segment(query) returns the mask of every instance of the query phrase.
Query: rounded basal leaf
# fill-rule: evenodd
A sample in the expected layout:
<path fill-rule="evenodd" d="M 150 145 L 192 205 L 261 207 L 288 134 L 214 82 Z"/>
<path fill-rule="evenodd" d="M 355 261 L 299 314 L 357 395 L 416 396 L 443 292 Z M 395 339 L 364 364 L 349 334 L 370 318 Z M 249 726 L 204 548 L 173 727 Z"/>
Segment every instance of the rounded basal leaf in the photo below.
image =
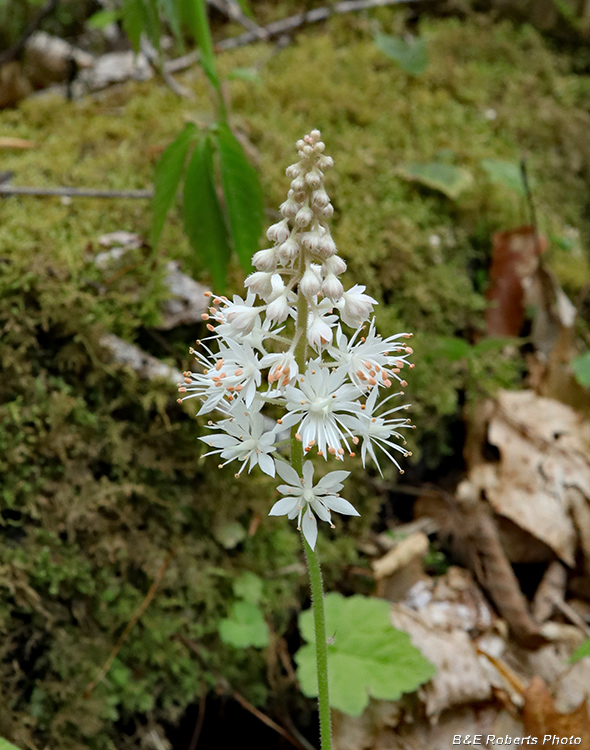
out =
<path fill-rule="evenodd" d="M 400 167 L 397 171 L 400 176 L 409 181 L 417 183 L 437 191 L 454 200 L 463 192 L 473 185 L 473 176 L 469 171 L 453 165 L 440 162 L 431 163 L 410 163 Z"/>
<path fill-rule="evenodd" d="M 393 627 L 390 621 L 390 605 L 384 600 L 356 595 L 347 599 L 336 593 L 328 593 L 325 599 L 327 637 L 329 641 L 328 660 L 330 703 L 332 707 L 353 716 L 359 716 L 369 703 L 369 697 L 385 700 L 396 700 L 404 693 L 412 692 L 434 675 L 436 669 L 411 642 L 408 634 Z M 302 692 L 309 697 L 318 696 L 317 685 L 313 617 L 311 609 L 300 614 L 299 623 L 301 634 L 309 642 L 294 655 L 298 666 L 298 676 Z"/>
<path fill-rule="evenodd" d="M 262 596 L 263 588 L 263 582 L 258 576 L 253 573 L 246 571 L 239 576 L 233 583 L 233 589 L 235 596 L 251 603 L 255 604 L 259 602 Z"/>
<path fill-rule="evenodd" d="M 222 641 L 236 648 L 243 648 L 253 646 L 259 648 L 265 647 L 269 642 L 269 633 L 268 626 L 259 607 L 247 601 L 241 601 L 233 604 L 231 610 L 231 617 L 220 621 L 218 629 Z"/>
<path fill-rule="evenodd" d="M 397 62 L 404 72 L 415 77 L 419 76 L 425 71 L 429 64 L 426 46 L 424 39 L 420 37 L 407 37 L 409 38 L 396 37 L 384 34 L 377 34 L 375 38 L 375 42 L 380 51 L 389 58 Z"/>

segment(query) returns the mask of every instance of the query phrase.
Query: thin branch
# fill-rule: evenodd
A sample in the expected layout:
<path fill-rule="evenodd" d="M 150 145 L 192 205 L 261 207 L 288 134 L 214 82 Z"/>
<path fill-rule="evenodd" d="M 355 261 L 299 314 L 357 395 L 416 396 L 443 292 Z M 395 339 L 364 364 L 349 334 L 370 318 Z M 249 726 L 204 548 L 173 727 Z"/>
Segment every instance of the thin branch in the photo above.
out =
<path fill-rule="evenodd" d="M 380 7 L 425 2 L 425 0 L 345 0 L 331 6 L 327 6 L 300 13 L 292 16 L 246 32 L 238 36 L 223 40 L 215 45 L 215 50 L 219 52 L 238 48 L 259 40 L 262 32 L 267 39 L 294 31 L 302 26 L 323 21 L 334 15 L 342 15 L 348 13 Z M 200 60 L 198 50 L 163 64 L 168 72 L 173 73 L 184 70 Z"/>
<path fill-rule="evenodd" d="M 256 23 L 243 12 L 237 0 L 207 0 L 208 4 L 215 8 L 222 13 L 231 19 L 239 23 L 249 31 L 257 35 L 259 39 L 266 39 L 268 35 L 263 28 L 259 27 Z"/>
<path fill-rule="evenodd" d="M 108 672 L 113 662 L 131 631 L 143 615 L 153 598 L 168 566 L 173 556 L 173 552 L 169 551 L 154 580 L 146 596 L 125 628 L 100 671 L 96 678 L 88 685 L 84 692 L 84 697 L 89 698 L 96 685 L 103 679 Z"/>
<path fill-rule="evenodd" d="M 152 190 L 112 190 L 81 188 L 58 187 L 54 188 L 49 188 L 25 186 L 16 186 L 0 184 L 0 195 L 52 196 L 69 197 L 110 198 L 137 199 L 152 199 L 154 194 Z"/>
<path fill-rule="evenodd" d="M 206 706 L 207 692 L 206 688 L 203 684 L 203 689 L 201 698 L 199 704 L 198 714 L 193 733 L 188 750 L 196 750 L 204 723 Z"/>
<path fill-rule="evenodd" d="M 27 27 L 21 37 L 9 48 L 0 54 L 0 68 L 4 65 L 13 60 L 21 53 L 30 37 L 32 36 L 44 20 L 51 15 L 58 5 L 59 0 L 50 0 L 40 11 Z"/>
<path fill-rule="evenodd" d="M 239 693 L 233 688 L 223 676 L 216 674 L 214 676 L 221 687 L 232 695 L 233 698 L 246 710 L 251 713 L 262 722 L 282 736 L 292 745 L 300 750 L 306 750 L 297 739 L 290 734 L 282 727 L 250 703 Z M 208 670 L 210 668 L 199 646 L 191 639 L 180 634 L 175 634 L 174 638 L 182 643 L 195 653 Z"/>

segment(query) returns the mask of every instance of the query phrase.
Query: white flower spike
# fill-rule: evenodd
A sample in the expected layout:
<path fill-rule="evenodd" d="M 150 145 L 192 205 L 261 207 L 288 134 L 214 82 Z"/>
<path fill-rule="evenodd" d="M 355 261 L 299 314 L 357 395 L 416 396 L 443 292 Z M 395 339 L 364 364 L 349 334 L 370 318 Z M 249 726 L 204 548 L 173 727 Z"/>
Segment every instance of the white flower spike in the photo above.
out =
<path fill-rule="evenodd" d="M 411 427 L 409 420 L 392 416 L 408 407 L 403 404 L 383 411 L 380 407 L 402 391 L 379 400 L 396 380 L 403 389 L 406 385 L 400 371 L 414 367 L 407 361 L 413 350 L 404 343 L 412 334 L 402 333 L 382 338 L 371 315 L 377 302 L 358 283 L 346 290 L 340 277 L 347 270 L 331 235 L 330 220 L 334 211 L 324 184 L 324 173 L 333 166 L 317 129 L 296 143 L 299 160 L 286 169 L 291 182 L 286 201 L 280 205 L 281 220 L 269 227 L 267 237 L 273 246 L 256 252 L 251 260 L 256 270 L 245 279 L 246 296 L 229 298 L 208 293 L 209 311 L 202 316 L 209 334 L 196 352 L 197 372 L 185 372 L 179 402 L 196 397 L 202 401 L 199 415 L 219 412 L 222 417 L 201 440 L 212 449 L 204 455 L 219 454 L 223 466 L 235 461 L 241 463 L 235 477 L 257 466 L 271 477 L 277 473 L 287 484 L 278 487 L 283 496 L 272 508 L 269 515 L 285 515 L 295 519 L 310 547 L 315 548 L 318 530 L 316 516 L 332 525 L 331 512 L 358 515 L 356 509 L 338 494 L 349 471 L 332 471 L 313 485 L 312 452 L 327 461 L 355 456 L 354 448 L 359 444 L 363 467 L 370 458 L 381 472 L 375 447 L 402 472 L 394 454 L 410 455 L 400 431 Z M 291 429 L 291 466 L 278 456 L 285 429 Z M 282 416 L 274 423 L 265 410 L 282 410 Z M 349 336 L 342 327 L 354 329 Z"/>

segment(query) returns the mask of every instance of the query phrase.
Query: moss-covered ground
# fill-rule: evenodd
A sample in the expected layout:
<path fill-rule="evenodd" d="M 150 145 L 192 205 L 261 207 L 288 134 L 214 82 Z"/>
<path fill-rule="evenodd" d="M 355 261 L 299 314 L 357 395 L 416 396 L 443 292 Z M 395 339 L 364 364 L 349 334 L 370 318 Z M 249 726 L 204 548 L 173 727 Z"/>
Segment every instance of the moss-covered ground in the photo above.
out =
<path fill-rule="evenodd" d="M 278 664 L 276 648 L 235 650 L 220 643 L 216 626 L 232 604 L 232 579 L 246 569 L 264 579 L 263 609 L 277 636 L 284 635 L 306 595 L 305 575 L 291 565 L 299 559 L 297 534 L 282 521 L 266 519 L 273 484 L 254 476 L 236 482 L 199 457 L 200 424 L 176 405 L 174 389 L 165 383 L 140 383 L 131 372 L 106 363 L 97 341 L 106 330 L 147 345 L 163 294 L 163 267 L 167 258 L 188 259 L 190 251 L 176 214 L 171 215 L 157 253 L 140 250 L 126 272 L 107 281 L 91 262 L 100 234 L 121 229 L 148 234 L 151 213 L 148 202 L 14 197 L 0 201 L 0 473 L 2 477 L 2 518 L 0 556 L 0 733 L 25 747 L 103 750 L 137 746 L 142 736 L 162 722 L 173 722 L 222 673 L 252 701 L 264 704 Z M 293 141 L 314 127 L 320 128 L 337 165 L 327 183 L 335 204 L 334 236 L 349 266 L 347 281 L 361 283 L 380 301 L 379 322 L 382 331 L 414 330 L 416 365 L 410 386 L 416 429 L 414 472 L 444 472 L 453 465 L 451 433 L 464 396 L 520 381 L 519 362 L 488 352 L 469 367 L 447 355 L 449 337 L 473 338 L 484 331 L 485 288 L 493 233 L 529 222 L 526 202 L 506 186 L 491 183 L 480 165 L 483 159 L 528 160 L 540 228 L 553 242 L 547 259 L 570 296 L 588 282 L 587 248 L 590 238 L 590 76 L 573 74 L 571 58 L 554 50 L 532 29 L 492 24 L 484 19 L 423 21 L 431 64 L 419 79 L 411 79 L 376 49 L 371 36 L 376 21 L 387 32 L 398 31 L 399 16 L 385 10 L 365 17 L 347 16 L 304 32 L 277 54 L 262 43 L 219 57 L 223 73 L 262 63 L 256 82 L 232 78 L 227 85 L 234 129 L 252 144 L 269 212 L 285 198 L 284 168 L 294 157 Z M 15 172 L 14 184 L 134 189 L 150 186 L 156 159 L 187 119 L 210 122 L 212 111 L 203 74 L 195 68 L 179 78 L 196 93 L 196 103 L 180 100 L 162 83 L 128 84 L 72 104 L 55 95 L 39 95 L 0 115 L 0 134 L 37 141 L 36 150 L 2 153 L 2 169 Z M 360 565 L 356 546 L 375 521 L 380 500 L 359 475 L 351 496 L 363 514 L 321 547 L 330 587 L 338 584 L 346 565 Z M 457 200 L 404 181 L 396 171 L 403 163 L 440 160 L 468 169 L 475 181 Z M 147 592 L 169 549 L 175 553 L 156 596 L 124 645 L 106 679 L 85 699 L 83 693 Z M 171 364 L 188 367 L 186 348 L 200 333 L 198 329 L 158 337 L 153 349 Z M 199 643 L 206 658 L 199 662 L 176 637 L 178 633 Z M 227 525 L 238 523 L 243 531 L 241 541 L 227 542 Z M 231 274 L 232 291 L 238 291 L 242 278 L 236 265 Z"/>

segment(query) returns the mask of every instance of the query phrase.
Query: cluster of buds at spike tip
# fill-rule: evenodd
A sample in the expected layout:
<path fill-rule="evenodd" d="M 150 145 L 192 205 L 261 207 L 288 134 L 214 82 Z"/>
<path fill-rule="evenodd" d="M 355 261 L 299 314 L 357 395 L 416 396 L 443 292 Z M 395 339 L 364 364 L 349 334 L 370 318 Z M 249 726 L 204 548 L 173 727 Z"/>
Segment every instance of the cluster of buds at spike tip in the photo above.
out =
<path fill-rule="evenodd" d="M 299 160 L 286 170 L 291 182 L 286 201 L 279 207 L 283 219 L 269 228 L 267 235 L 273 246 L 255 253 L 252 263 L 256 269 L 245 281 L 246 295 L 229 297 L 207 293 L 209 307 L 202 317 L 210 336 L 190 351 L 197 359 L 197 372 L 186 372 L 179 388 L 181 399 L 198 398 L 202 403 L 199 414 L 219 412 L 224 418 L 208 424 L 212 432 L 201 439 L 223 460 L 221 467 L 234 460 L 242 463 L 237 475 L 256 466 L 271 476 L 278 474 L 291 484 L 278 486 L 285 497 L 274 505 L 271 514 L 296 518 L 313 549 L 317 534 L 316 516 L 331 523 L 330 511 L 354 515 L 356 510 L 336 492 L 349 472 L 331 471 L 314 485 L 310 456 L 341 461 L 359 451 L 363 465 L 371 459 L 381 473 L 376 448 L 402 472 L 395 455 L 409 456 L 401 431 L 412 428 L 411 421 L 397 413 L 410 407 L 385 405 L 404 394 L 392 385 L 407 386 L 401 375 L 413 350 L 404 341 L 412 336 L 409 332 L 383 337 L 377 332 L 372 312 L 377 301 L 365 293 L 365 286 L 355 285 L 346 290 L 339 277 L 346 269 L 329 230 L 333 209 L 324 185 L 324 174 L 333 164 L 316 129 L 296 143 Z M 296 472 L 278 457 L 279 444 L 288 428 L 303 447 L 303 476 L 296 481 Z M 283 408 L 282 415 L 275 423 L 263 414 L 267 407 Z"/>

